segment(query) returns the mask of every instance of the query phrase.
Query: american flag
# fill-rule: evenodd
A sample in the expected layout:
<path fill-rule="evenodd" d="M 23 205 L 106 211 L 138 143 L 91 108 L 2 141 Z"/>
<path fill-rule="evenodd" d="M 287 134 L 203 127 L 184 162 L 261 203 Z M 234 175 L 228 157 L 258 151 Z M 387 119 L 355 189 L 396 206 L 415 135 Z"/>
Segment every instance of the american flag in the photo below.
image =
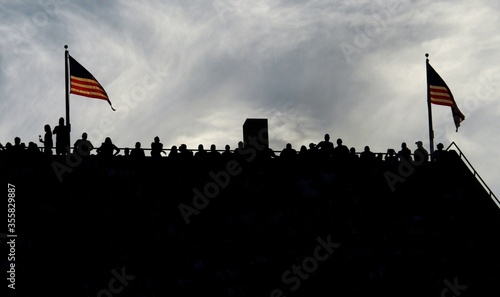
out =
<path fill-rule="evenodd" d="M 465 117 L 458 108 L 458 107 L 450 90 L 444 81 L 427 61 L 427 79 L 429 94 L 429 99 L 431 103 L 439 105 L 450 106 L 451 108 L 454 121 L 457 132 L 460 124 L 465 118 Z"/>
<path fill-rule="evenodd" d="M 73 57 L 69 56 L 70 78 L 70 93 L 83 96 L 97 99 L 106 100 L 110 105 L 113 110 L 110 100 L 106 92 L 99 82 L 95 78 L 93 75 L 74 59 Z"/>

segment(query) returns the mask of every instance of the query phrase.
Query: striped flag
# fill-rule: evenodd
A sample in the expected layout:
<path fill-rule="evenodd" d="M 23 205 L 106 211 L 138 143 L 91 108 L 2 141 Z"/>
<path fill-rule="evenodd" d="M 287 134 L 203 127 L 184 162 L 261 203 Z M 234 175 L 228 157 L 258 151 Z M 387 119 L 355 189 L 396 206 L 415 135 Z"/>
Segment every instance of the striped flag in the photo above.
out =
<path fill-rule="evenodd" d="M 450 90 L 444 81 L 427 61 L 427 78 L 429 94 L 429 99 L 431 103 L 439 105 L 450 106 L 451 108 L 454 121 L 457 132 L 460 124 L 465 118 L 465 117 L 458 108 L 458 107 Z"/>
<path fill-rule="evenodd" d="M 93 75 L 74 59 L 73 57 L 69 56 L 70 76 L 70 93 L 83 96 L 97 99 L 106 100 L 110 105 L 113 111 L 115 110 L 112 105 L 106 92 L 99 82 L 95 78 Z"/>

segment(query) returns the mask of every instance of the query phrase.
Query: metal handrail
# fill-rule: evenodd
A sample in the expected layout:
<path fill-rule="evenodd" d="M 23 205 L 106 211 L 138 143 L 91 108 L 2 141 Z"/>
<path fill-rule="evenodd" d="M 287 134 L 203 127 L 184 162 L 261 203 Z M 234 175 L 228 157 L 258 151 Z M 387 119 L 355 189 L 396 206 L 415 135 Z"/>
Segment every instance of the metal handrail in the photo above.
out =
<path fill-rule="evenodd" d="M 489 193 L 490 198 L 493 198 L 499 207 L 500 209 L 500 202 L 496 196 L 479 174 L 472 165 L 467 158 L 463 153 L 455 142 L 453 142 L 446 148 L 446 152 L 447 151 L 453 146 L 458 150 L 460 158 L 465 160 L 466 163 L 470 169 L 473 173 L 474 177 L 475 177 L 479 180 L 481 184 Z"/>

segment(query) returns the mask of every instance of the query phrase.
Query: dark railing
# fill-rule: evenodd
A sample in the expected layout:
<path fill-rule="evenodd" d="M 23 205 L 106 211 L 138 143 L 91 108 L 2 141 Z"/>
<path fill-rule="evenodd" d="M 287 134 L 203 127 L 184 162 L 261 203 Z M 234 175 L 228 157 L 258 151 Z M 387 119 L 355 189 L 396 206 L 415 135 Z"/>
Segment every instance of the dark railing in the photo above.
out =
<path fill-rule="evenodd" d="M 460 158 L 464 160 L 464 162 L 471 171 L 473 174 L 478 180 L 487 192 L 488 192 L 490 197 L 496 202 L 497 206 L 499 206 L 500 208 L 500 202 L 496 196 L 492 191 L 487 185 L 466 157 L 455 142 L 452 142 L 448 147 L 446 150 L 448 151 L 453 145 L 459 153 Z"/>

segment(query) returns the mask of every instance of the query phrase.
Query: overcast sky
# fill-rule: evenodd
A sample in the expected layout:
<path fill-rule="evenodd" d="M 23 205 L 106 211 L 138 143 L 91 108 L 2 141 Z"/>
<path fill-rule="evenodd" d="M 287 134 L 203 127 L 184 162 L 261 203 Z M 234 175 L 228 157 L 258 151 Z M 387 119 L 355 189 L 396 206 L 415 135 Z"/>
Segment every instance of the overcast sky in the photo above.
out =
<path fill-rule="evenodd" d="M 500 196 L 499 116 L 500 70 L 500 2 L 495 0 L 459 1 L 397 1 L 269 0 L 71 1 L 67 0 L 13 1 L 0 1 L 0 108 L 0 143 L 4 144 L 18 136 L 26 143 L 37 140 L 46 123 L 54 127 L 65 113 L 64 60 L 64 45 L 68 44 L 70 54 L 96 77 L 104 87 L 117 111 L 113 112 L 105 101 L 71 95 L 72 143 L 85 131 L 96 147 L 108 136 L 120 147 L 132 147 L 137 140 L 147 148 L 157 135 L 166 148 L 183 143 L 194 149 L 199 144 L 235 147 L 242 136 L 242 126 L 246 118 L 269 118 L 270 147 L 280 151 L 288 141 L 298 150 L 301 145 L 322 140 L 325 133 L 329 133 L 333 141 L 341 137 L 346 145 L 360 151 L 367 145 L 375 152 L 385 152 L 389 147 L 399 150 L 402 141 L 415 150 L 415 141 L 420 140 L 429 148 L 425 61 L 425 53 L 430 53 L 430 63 L 447 83 L 466 118 L 457 134 L 449 107 L 432 105 L 436 144 L 456 142 L 494 192 Z"/>

